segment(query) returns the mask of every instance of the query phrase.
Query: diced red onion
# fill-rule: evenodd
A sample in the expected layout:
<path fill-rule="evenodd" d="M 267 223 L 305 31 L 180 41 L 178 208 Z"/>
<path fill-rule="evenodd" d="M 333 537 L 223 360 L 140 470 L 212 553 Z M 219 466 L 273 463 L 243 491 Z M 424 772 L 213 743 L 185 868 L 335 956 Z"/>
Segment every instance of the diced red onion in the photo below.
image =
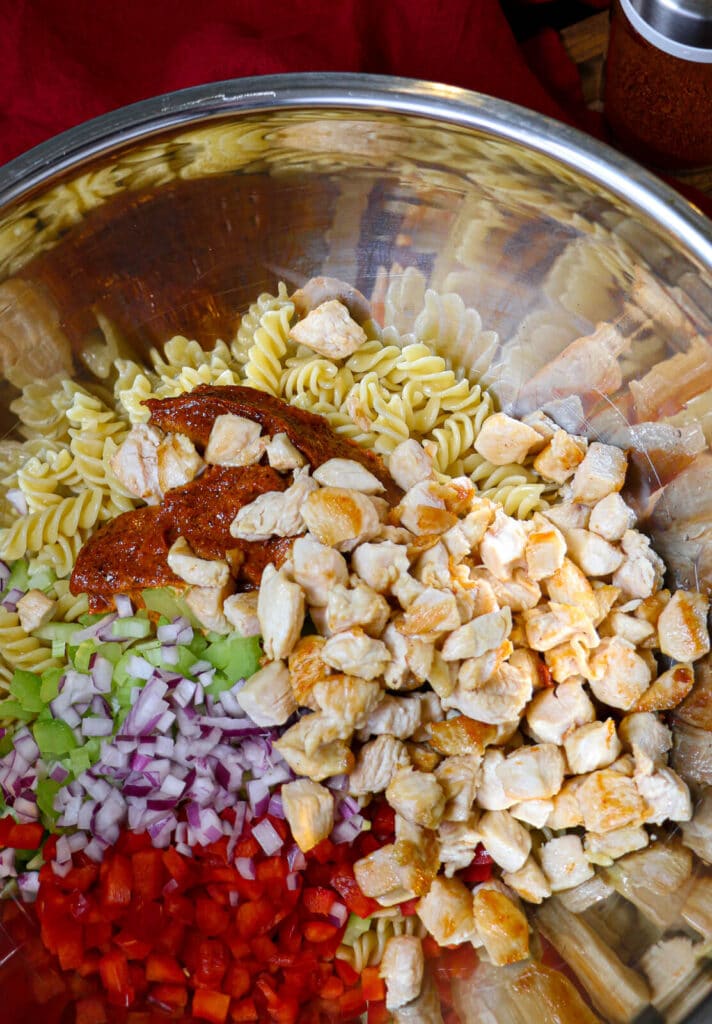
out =
<path fill-rule="evenodd" d="M 360 808 L 358 802 L 352 797 L 347 796 L 342 798 L 338 806 L 338 812 L 342 818 L 347 820 L 360 812 Z"/>
<path fill-rule="evenodd" d="M 172 645 L 163 647 L 162 652 L 162 659 L 165 664 L 170 665 L 176 665 L 179 660 L 179 653 L 177 647 Z"/>
<path fill-rule="evenodd" d="M 325 784 L 329 789 L 337 791 L 342 791 L 348 788 L 348 776 L 344 774 L 334 776 L 326 780 Z"/>
<path fill-rule="evenodd" d="M 24 596 L 24 591 L 16 587 L 10 590 L 5 596 L 0 603 L 8 612 L 15 613 L 18 601 Z"/>
<path fill-rule="evenodd" d="M 270 795 L 269 790 L 265 784 L 259 779 L 249 780 L 247 785 L 248 797 L 251 809 L 255 816 L 260 817 L 266 813 L 269 802 Z"/>
<path fill-rule="evenodd" d="M 81 729 L 83 735 L 87 737 L 104 737 L 112 734 L 114 724 L 112 720 L 108 718 L 87 717 L 82 720 Z"/>
<path fill-rule="evenodd" d="M 296 891 L 299 887 L 300 878 L 299 873 L 295 872 L 290 872 L 286 877 L 286 886 L 287 890 L 292 891 Z"/>
<path fill-rule="evenodd" d="M 111 691 L 113 672 L 113 665 L 107 658 L 97 655 L 95 658 L 90 670 L 90 674 L 97 692 L 101 694 L 109 693 Z"/>
<path fill-rule="evenodd" d="M 254 858 L 239 857 L 235 859 L 235 867 L 241 877 L 247 880 L 254 881 L 256 878 L 256 868 Z"/>
<path fill-rule="evenodd" d="M 60 864 L 55 860 L 53 860 L 51 865 L 53 873 L 60 878 L 66 877 L 72 869 L 72 862 L 70 859 L 68 862 Z"/>
<path fill-rule="evenodd" d="M 283 840 L 277 831 L 269 820 L 265 819 L 252 827 L 252 835 L 256 839 L 267 856 L 271 856 L 277 853 L 283 847 Z"/>
<path fill-rule="evenodd" d="M 155 671 L 154 666 L 149 663 L 146 659 L 137 655 L 131 655 L 128 660 L 126 667 L 128 674 L 133 677 L 147 680 L 151 678 Z"/>
<path fill-rule="evenodd" d="M 294 871 L 296 872 L 305 870 L 307 866 L 307 862 L 303 853 L 295 843 L 289 849 L 287 853 L 287 860 L 290 871 Z"/>
<path fill-rule="evenodd" d="M 0 560 L 0 586 L 4 586 L 4 585 L 10 576 L 11 572 L 9 565 L 4 561 Z"/>
<path fill-rule="evenodd" d="M 118 617 L 115 613 L 111 613 L 87 627 L 74 633 L 71 638 L 71 644 L 77 645 L 87 640 L 96 638 L 116 621 Z"/>
<path fill-rule="evenodd" d="M 18 887 L 24 902 L 33 902 L 37 895 L 39 890 L 39 873 L 34 871 L 20 873 L 17 879 Z"/>
<path fill-rule="evenodd" d="M 360 815 L 355 815 L 347 820 L 343 820 L 335 825 L 332 831 L 331 836 L 332 841 L 337 844 L 348 842 L 353 842 L 360 833 L 362 829 L 363 819 Z"/>
<path fill-rule="evenodd" d="M 328 915 L 330 922 L 339 928 L 343 927 L 348 918 L 349 912 L 346 906 L 338 901 L 335 901 L 331 906 Z"/>
<path fill-rule="evenodd" d="M 233 908 L 237 907 L 239 902 L 239 893 L 235 890 L 228 890 L 228 897 L 229 907 Z"/>
<path fill-rule="evenodd" d="M 67 837 L 67 841 L 72 853 L 76 853 L 82 850 L 86 847 L 88 840 L 86 836 L 80 832 L 79 832 Z"/>
<path fill-rule="evenodd" d="M 40 751 L 33 737 L 27 728 L 23 727 L 13 736 L 13 743 L 14 751 L 22 757 L 26 761 L 27 765 L 31 764 L 40 757 Z"/>
<path fill-rule="evenodd" d="M 133 606 L 130 598 L 126 595 L 119 594 L 114 596 L 114 603 L 119 618 L 125 618 L 133 615 Z"/>
<path fill-rule="evenodd" d="M 69 776 L 69 772 L 60 762 L 56 762 L 52 766 L 48 774 L 52 780 L 60 783 L 64 782 Z"/>
<path fill-rule="evenodd" d="M 273 794 L 270 798 L 268 806 L 268 814 L 279 819 L 284 819 L 284 811 L 280 794 Z"/>
<path fill-rule="evenodd" d="M 57 840 L 55 856 L 56 862 L 61 865 L 66 863 L 72 859 L 72 850 L 67 837 L 62 834 Z"/>

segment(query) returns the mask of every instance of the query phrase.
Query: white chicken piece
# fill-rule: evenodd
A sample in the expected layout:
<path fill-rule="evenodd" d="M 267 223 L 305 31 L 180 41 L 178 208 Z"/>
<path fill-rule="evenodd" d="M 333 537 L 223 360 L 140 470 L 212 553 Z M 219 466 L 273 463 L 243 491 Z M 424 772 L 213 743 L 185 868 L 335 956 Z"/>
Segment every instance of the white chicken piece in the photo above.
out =
<path fill-rule="evenodd" d="M 432 725 L 431 729 L 430 746 L 439 753 L 449 757 L 459 755 L 474 755 L 477 765 L 485 751 L 486 746 L 494 742 L 497 730 L 494 726 L 484 724 L 470 719 L 463 715 L 458 715 Z"/>
<path fill-rule="evenodd" d="M 417 742 L 427 742 L 430 736 L 431 728 L 434 723 L 440 723 L 444 718 L 444 711 L 438 694 L 430 689 L 423 692 L 415 694 L 413 699 L 420 704 L 420 725 L 412 737 Z"/>
<path fill-rule="evenodd" d="M 570 559 L 566 558 L 561 568 L 546 580 L 546 587 L 550 601 L 558 603 L 578 606 L 592 621 L 596 620 L 599 610 L 599 606 L 592 585 L 582 571 Z"/>
<path fill-rule="evenodd" d="M 598 833 L 605 833 L 630 825 L 640 825 L 645 819 L 646 806 L 632 778 L 612 768 L 608 768 L 596 771 L 585 777 L 576 791 L 576 798 L 580 807 L 586 831 Z"/>
<path fill-rule="evenodd" d="M 531 450 L 541 448 L 544 443 L 540 434 L 530 426 L 503 413 L 495 413 L 485 420 L 474 442 L 474 446 L 477 452 L 495 465 L 502 466 L 511 463 L 523 463 Z"/>
<path fill-rule="evenodd" d="M 433 774 L 414 770 L 409 767 L 397 769 L 386 790 L 386 798 L 391 807 L 409 822 L 428 829 L 436 829 L 443 816 L 446 800 L 443 790 Z"/>
<path fill-rule="evenodd" d="M 262 494 L 239 510 L 230 527 L 230 533 L 234 537 L 250 541 L 263 541 L 275 536 L 296 536 L 306 530 L 301 511 L 308 496 L 318 489 L 318 485 L 309 475 L 308 466 L 303 469 L 295 471 L 293 483 L 284 492 L 272 491 Z"/>
<path fill-rule="evenodd" d="M 527 538 L 527 533 L 522 523 L 506 515 L 502 509 L 498 509 L 495 514 L 494 522 L 487 528 L 480 545 L 480 557 L 485 567 L 499 580 L 510 580 L 514 569 L 523 567 Z"/>
<path fill-rule="evenodd" d="M 644 619 L 618 611 L 614 611 L 599 625 L 599 636 L 617 636 L 636 646 L 644 645 L 646 641 L 649 641 L 656 636 L 655 627 Z"/>
<path fill-rule="evenodd" d="M 710 651 L 710 639 L 707 627 L 707 618 L 709 610 L 709 599 L 701 593 L 678 590 L 660 614 L 657 624 L 660 650 L 678 662 L 693 662 Z"/>
<path fill-rule="evenodd" d="M 686 784 L 672 769 L 666 767 L 649 774 L 636 774 L 635 781 L 638 791 L 645 801 L 648 807 L 645 818 L 647 822 L 660 825 L 667 821 L 689 821 L 692 816 L 692 803 L 689 789 Z"/>
<path fill-rule="evenodd" d="M 603 834 L 587 833 L 584 838 L 584 850 L 590 863 L 601 866 L 609 866 L 616 860 L 628 853 L 645 848 L 649 843 L 649 837 L 647 831 L 641 826 L 628 826 Z"/>
<path fill-rule="evenodd" d="M 395 843 L 384 846 L 355 862 L 353 868 L 356 880 L 363 894 L 378 901 L 383 907 L 392 906 L 414 897 L 418 891 L 422 891 L 424 880 L 420 866 L 411 859 L 403 856 L 404 848 L 412 845 Z"/>
<path fill-rule="evenodd" d="M 478 616 L 469 622 L 453 630 L 446 639 L 442 648 L 442 655 L 446 662 L 480 657 L 489 651 L 496 650 L 508 637 L 512 627 L 511 609 L 506 607 L 500 610 Z"/>
<path fill-rule="evenodd" d="M 292 548 L 293 574 L 294 580 L 303 590 L 308 604 L 315 607 L 326 607 L 329 591 L 336 583 L 346 587 L 348 580 L 348 568 L 345 558 L 336 550 L 319 542 L 314 537 L 308 536 L 297 537 Z"/>
<path fill-rule="evenodd" d="M 547 688 L 536 694 L 526 709 L 526 719 L 529 733 L 538 743 L 550 743 L 561 745 L 566 735 L 575 728 L 595 720 L 595 709 L 584 688 L 582 680 L 576 679 L 568 682 L 561 683 L 555 688 Z"/>
<path fill-rule="evenodd" d="M 542 844 L 539 853 L 542 867 L 551 887 L 553 893 L 575 887 L 593 877 L 594 872 L 584 852 L 581 839 L 578 835 L 568 834 L 550 840 Z"/>
<path fill-rule="evenodd" d="M 204 559 L 197 556 L 193 551 L 184 537 L 178 537 L 169 550 L 167 556 L 168 565 L 176 575 L 189 584 L 200 587 L 224 587 L 230 579 L 229 567 L 225 561 Z"/>
<path fill-rule="evenodd" d="M 258 599 L 258 591 L 250 591 L 232 595 L 226 598 L 223 605 L 223 611 L 227 620 L 237 633 L 243 638 L 259 636 L 261 629 L 257 613 Z"/>
<path fill-rule="evenodd" d="M 380 976 L 386 981 L 386 1009 L 394 1010 L 411 1002 L 420 995 L 424 971 L 424 957 L 421 939 L 412 935 L 393 936 L 389 938 L 386 944 L 380 966 Z"/>
<path fill-rule="evenodd" d="M 442 790 L 445 800 L 443 819 L 450 821 L 467 821 L 471 815 L 480 780 L 480 757 L 470 754 L 463 754 L 445 758 L 435 770 L 435 776 Z"/>
<path fill-rule="evenodd" d="M 473 913 L 476 930 L 492 963 L 500 967 L 527 959 L 529 955 L 529 926 L 525 915 L 512 899 L 502 891 L 501 887 L 493 883 L 484 883 L 475 889 L 473 895 Z"/>
<path fill-rule="evenodd" d="M 463 690 L 476 690 L 490 680 L 512 654 L 513 648 L 511 641 L 505 640 L 500 646 L 476 658 L 470 658 L 462 662 L 457 673 L 457 684 Z M 458 667 L 451 662 L 454 668 Z"/>
<path fill-rule="evenodd" d="M 618 726 L 619 737 L 625 749 L 633 754 L 636 764 L 636 769 L 640 771 L 663 767 L 667 762 L 667 756 L 672 746 L 672 732 L 655 714 L 648 712 L 635 712 L 623 717 Z"/>
<path fill-rule="evenodd" d="M 418 483 L 430 479 L 433 475 L 433 462 L 430 456 L 418 441 L 412 439 L 408 439 L 397 446 L 390 455 L 388 462 L 388 470 L 393 480 L 405 493 Z"/>
<path fill-rule="evenodd" d="M 339 730 L 332 738 L 348 739 L 355 729 L 362 727 L 368 719 L 369 714 L 377 707 L 383 697 L 383 691 L 379 683 L 354 676 L 340 674 L 331 676 L 315 684 L 311 693 L 312 698 L 318 709 L 339 725 Z"/>
<path fill-rule="evenodd" d="M 533 521 L 533 528 L 528 537 L 525 550 L 525 557 L 528 577 L 536 582 L 551 576 L 562 567 L 567 550 L 566 542 L 561 532 L 541 515 L 536 515 Z"/>
<path fill-rule="evenodd" d="M 620 596 L 621 592 L 620 589 L 611 585 L 598 580 L 593 588 L 595 598 L 597 606 L 597 613 L 593 623 L 597 626 L 604 621 Z"/>
<path fill-rule="evenodd" d="M 534 650 L 544 652 L 573 639 L 580 639 L 589 647 L 597 646 L 598 636 L 591 620 L 582 608 L 573 604 L 562 604 L 552 601 L 523 612 L 523 616 L 528 644 Z"/>
<path fill-rule="evenodd" d="M 575 564 L 589 577 L 599 577 L 611 575 L 621 566 L 624 560 L 624 555 L 619 549 L 592 531 L 575 529 L 567 532 L 566 539 L 568 554 Z"/>
<path fill-rule="evenodd" d="M 442 820 L 438 830 L 439 856 L 444 868 L 445 876 L 449 878 L 456 872 L 470 865 L 473 859 L 477 847 L 481 840 L 480 834 L 477 828 L 478 814 L 472 813 L 467 819 L 460 821 Z"/>
<path fill-rule="evenodd" d="M 660 589 L 665 572 L 665 566 L 662 560 L 651 548 L 649 538 L 634 530 L 627 530 L 622 538 L 621 546 L 626 557 L 623 563 L 613 576 L 611 581 L 625 594 L 632 598 L 648 598 Z"/>
<path fill-rule="evenodd" d="M 313 309 L 290 329 L 290 338 L 299 345 L 304 345 L 321 355 L 335 360 L 346 358 L 351 355 L 368 339 L 362 327 L 351 317 L 347 308 L 338 299 L 330 299 Z"/>
<path fill-rule="evenodd" d="M 324 637 L 314 634 L 300 637 L 288 658 L 291 685 L 298 705 L 316 710 L 316 706 L 313 700 L 312 692 L 315 685 L 330 675 L 332 670 L 323 660 L 321 656 L 326 641 Z"/>
<path fill-rule="evenodd" d="M 324 487 L 311 492 L 302 506 L 302 516 L 308 530 L 322 543 L 339 551 L 350 551 L 359 544 L 376 536 L 380 528 L 380 522 L 375 506 L 368 496 L 355 491 L 337 487 Z"/>
<path fill-rule="evenodd" d="M 504 810 L 512 806 L 516 802 L 507 798 L 500 780 L 497 769 L 504 762 L 505 754 L 497 747 L 488 747 L 485 752 L 480 767 L 480 782 L 476 796 L 476 805 L 485 810 Z"/>
<path fill-rule="evenodd" d="M 420 636 L 426 639 L 435 639 L 444 633 L 457 629 L 460 625 L 460 618 L 455 597 L 450 591 L 426 587 L 408 607 L 399 628 L 405 636 Z"/>
<path fill-rule="evenodd" d="M 283 725 L 297 709 L 290 683 L 288 670 L 283 661 L 274 661 L 252 675 L 237 694 L 237 701 L 246 713 L 259 727 L 271 727 Z"/>
<path fill-rule="evenodd" d="M 182 434 L 167 434 L 158 445 L 157 454 L 158 484 L 160 492 L 165 493 L 169 490 L 182 486 L 194 479 L 205 465 L 204 461 L 198 453 L 192 441 L 186 436 Z"/>
<path fill-rule="evenodd" d="M 399 631 L 392 620 L 386 627 L 382 635 L 382 640 L 386 647 L 389 655 L 389 660 L 384 672 L 384 682 L 389 689 L 406 690 L 417 688 L 418 682 L 411 674 L 406 658 L 408 646 L 408 641 Z"/>
<path fill-rule="evenodd" d="M 554 435 L 559 428 L 556 422 L 542 410 L 537 410 L 522 417 L 522 422 L 536 430 L 545 441 L 549 441 Z"/>
<path fill-rule="evenodd" d="M 649 665 L 636 651 L 632 645 L 621 639 L 615 637 L 602 639 L 599 646 L 589 660 L 588 679 L 594 696 L 603 703 L 612 707 L 628 710 L 634 706 L 650 684 L 651 672 Z"/>
<path fill-rule="evenodd" d="M 546 876 L 534 858 L 530 856 L 522 867 L 516 872 L 504 872 L 501 879 L 524 900 L 529 903 L 540 904 L 551 895 L 551 888 Z"/>
<path fill-rule="evenodd" d="M 401 574 L 407 574 L 410 566 L 406 548 L 402 545 L 387 541 L 367 542 L 356 547 L 351 556 L 351 566 L 353 571 L 374 590 L 382 594 L 387 593 Z"/>
<path fill-rule="evenodd" d="M 358 627 L 332 635 L 326 642 L 321 655 L 326 664 L 339 671 L 371 681 L 384 673 L 391 659 L 390 653 L 384 642 L 371 638 Z"/>
<path fill-rule="evenodd" d="M 421 723 L 422 710 L 421 703 L 416 697 L 408 698 L 394 697 L 387 694 L 371 713 L 362 730 L 362 734 L 365 739 L 372 735 L 378 736 L 386 734 L 401 739 L 409 739 L 417 730 Z"/>
<path fill-rule="evenodd" d="M 484 846 L 491 857 L 504 871 L 518 871 L 524 864 L 531 851 L 532 840 L 529 831 L 522 825 L 506 810 L 485 811 L 478 824 Z"/>
<path fill-rule="evenodd" d="M 496 725 L 509 722 L 519 718 L 532 695 L 532 682 L 530 673 L 525 669 L 505 661 L 496 672 L 485 683 L 475 690 L 467 690 L 458 685 L 451 695 L 443 700 L 443 706 L 457 709 L 463 714 L 478 721 Z"/>
<path fill-rule="evenodd" d="M 593 505 L 610 494 L 622 490 L 627 470 L 627 459 L 625 453 L 619 448 L 593 441 L 589 446 L 583 460 L 577 469 L 572 482 L 572 497 L 575 502 Z"/>
<path fill-rule="evenodd" d="M 562 430 L 557 429 L 546 446 L 535 458 L 533 464 L 534 468 L 543 478 L 559 484 L 565 483 L 573 474 L 584 459 L 587 443 L 585 439 L 574 437 Z"/>
<path fill-rule="evenodd" d="M 333 634 L 359 627 L 370 636 L 379 637 L 388 622 L 390 611 L 389 605 L 384 598 L 365 583 L 359 582 L 351 589 L 338 583 L 333 584 L 329 589 L 326 610 L 326 621 L 329 632 Z"/>
<path fill-rule="evenodd" d="M 538 828 L 543 828 L 546 824 L 554 808 L 553 799 L 531 799 L 514 804 L 508 809 L 513 817 L 526 824 Z"/>
<path fill-rule="evenodd" d="M 290 440 L 287 434 L 283 432 L 278 432 L 267 442 L 266 452 L 269 465 L 277 471 L 283 473 L 303 467 L 307 461 L 303 455 Z"/>
<path fill-rule="evenodd" d="M 30 589 L 17 601 L 16 608 L 21 628 L 26 633 L 30 633 L 49 622 L 57 606 L 57 602 L 49 598 L 43 591 L 36 589 Z"/>
<path fill-rule="evenodd" d="M 451 581 L 451 570 L 450 557 L 444 543 L 438 542 L 420 555 L 414 565 L 412 573 L 415 578 L 425 586 L 449 588 Z"/>
<path fill-rule="evenodd" d="M 614 492 L 599 500 L 591 511 L 588 528 L 609 542 L 621 541 L 625 533 L 635 525 L 636 517 L 632 509 L 628 506 L 619 493 Z"/>
<path fill-rule="evenodd" d="M 224 587 L 204 587 L 194 586 L 189 588 L 184 596 L 186 605 L 204 629 L 221 634 L 226 634 L 230 632 L 230 625 L 223 612 L 224 601 L 230 595 L 232 586 L 230 581 Z"/>
<path fill-rule="evenodd" d="M 264 569 L 258 597 L 258 613 L 265 654 L 271 661 L 287 657 L 294 647 L 300 635 L 304 623 L 305 613 L 304 593 L 297 584 L 289 580 L 283 568 L 277 571 L 271 562 Z"/>
<path fill-rule="evenodd" d="M 384 491 L 386 487 L 365 466 L 354 460 L 343 458 L 333 458 L 326 461 L 313 471 L 313 478 L 323 487 L 329 487 L 352 490 L 368 495 L 375 495 Z"/>
<path fill-rule="evenodd" d="M 497 766 L 496 771 L 507 799 L 515 802 L 550 798 L 560 791 L 563 782 L 565 763 L 559 747 L 552 743 L 542 743 L 536 745 L 520 747 L 511 753 Z"/>
<path fill-rule="evenodd" d="M 261 427 L 259 423 L 238 415 L 229 413 L 217 416 L 213 424 L 205 451 L 205 461 L 209 464 L 225 466 L 246 466 L 256 464 L 263 456 L 269 439 L 261 436 Z"/>
<path fill-rule="evenodd" d="M 693 667 L 689 664 L 677 664 L 654 680 L 638 701 L 635 707 L 635 711 L 662 711 L 671 710 L 677 707 L 691 691 L 695 680 Z"/>
<path fill-rule="evenodd" d="M 158 473 L 158 449 L 163 435 L 153 427 L 146 424 L 135 424 L 109 460 L 111 471 L 128 493 L 151 504 L 157 504 L 162 497 Z"/>
<path fill-rule="evenodd" d="M 336 775 L 347 774 L 353 769 L 354 759 L 348 745 L 343 740 L 335 740 L 316 745 L 315 752 L 308 755 L 302 743 L 303 731 L 299 728 L 304 721 L 318 717 L 310 714 L 292 726 L 274 745 L 288 765 L 296 775 L 307 777 L 315 781 L 321 781 Z M 333 724 L 327 721 L 327 726 L 331 729 Z"/>
<path fill-rule="evenodd" d="M 434 650 L 433 655 L 433 659 L 429 675 L 429 681 L 432 688 L 444 702 L 454 691 L 457 684 L 457 666 L 450 663 L 445 662 L 441 654 L 438 650 Z"/>
<path fill-rule="evenodd" d="M 397 1009 L 393 1013 L 393 1024 L 443 1024 L 443 1018 L 440 997 L 436 986 L 427 972 L 424 977 L 420 995 L 410 1003 Z"/>
<path fill-rule="evenodd" d="M 553 807 L 545 826 L 555 831 L 577 827 L 583 824 L 583 815 L 577 797 L 577 792 L 584 780 L 580 778 L 575 778 L 566 781 L 557 795 L 552 798 Z"/>
<path fill-rule="evenodd" d="M 542 511 L 542 515 L 557 526 L 564 533 L 571 529 L 588 527 L 590 519 L 591 509 L 582 503 L 565 500 Z"/>
<path fill-rule="evenodd" d="M 442 542 L 445 546 L 451 559 L 457 564 L 461 563 L 464 558 L 470 554 L 472 550 L 472 546 L 464 529 L 459 522 L 442 535 Z"/>
<path fill-rule="evenodd" d="M 465 517 L 459 520 L 457 525 L 462 531 L 472 550 L 479 547 L 487 529 L 493 523 L 498 506 L 488 499 L 477 498 L 470 501 L 470 508 Z"/>
<path fill-rule="evenodd" d="M 421 683 L 429 681 L 436 652 L 434 644 L 414 637 L 406 637 L 404 655 L 407 667 L 416 683 Z M 386 685 L 390 685 L 386 677 Z M 384 677 L 388 676 L 387 670 Z"/>
<path fill-rule="evenodd" d="M 515 569 L 510 579 L 506 580 L 500 580 L 483 567 L 476 567 L 470 571 L 472 582 L 482 585 L 487 585 L 492 592 L 497 606 L 508 607 L 514 613 L 535 607 L 541 601 L 542 593 L 539 583 L 532 580 L 523 569 Z M 495 609 L 487 609 L 481 608 L 480 613 Z"/>
<path fill-rule="evenodd" d="M 402 525 L 417 536 L 428 534 L 442 534 L 456 524 L 458 518 L 447 509 L 443 493 L 443 487 L 434 481 L 426 480 L 415 484 L 406 492 L 397 508 L 397 514 Z"/>
<path fill-rule="evenodd" d="M 410 762 L 404 742 L 388 734 L 384 734 L 363 745 L 358 754 L 355 767 L 348 779 L 348 788 L 350 793 L 357 796 L 374 794 L 385 791 L 397 769 L 408 766 Z"/>
<path fill-rule="evenodd" d="M 472 893 L 459 879 L 438 876 L 433 881 L 429 892 L 417 904 L 417 914 L 425 927 L 440 946 L 455 945 L 471 940 L 475 932 L 475 926 L 472 905 Z"/>
<path fill-rule="evenodd" d="M 300 779 L 282 785 L 281 794 L 284 814 L 296 842 L 302 852 L 308 852 L 331 833 L 334 823 L 334 796 L 325 786 L 308 779 Z"/>
<path fill-rule="evenodd" d="M 573 730 L 564 738 L 564 746 L 570 771 L 575 774 L 583 774 L 611 765 L 623 749 L 616 733 L 615 721 L 609 718 L 604 721 L 598 721 L 583 725 Z"/>

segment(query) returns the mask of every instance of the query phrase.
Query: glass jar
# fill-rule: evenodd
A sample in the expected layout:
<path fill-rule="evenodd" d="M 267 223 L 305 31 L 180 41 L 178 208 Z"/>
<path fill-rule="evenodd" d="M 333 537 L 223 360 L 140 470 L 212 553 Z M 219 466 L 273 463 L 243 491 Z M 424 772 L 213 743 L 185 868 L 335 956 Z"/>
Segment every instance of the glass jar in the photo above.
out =
<path fill-rule="evenodd" d="M 679 170 L 712 166 L 712 0 L 614 0 L 604 96 L 606 120 L 619 146 L 643 162 L 662 169 Z"/>

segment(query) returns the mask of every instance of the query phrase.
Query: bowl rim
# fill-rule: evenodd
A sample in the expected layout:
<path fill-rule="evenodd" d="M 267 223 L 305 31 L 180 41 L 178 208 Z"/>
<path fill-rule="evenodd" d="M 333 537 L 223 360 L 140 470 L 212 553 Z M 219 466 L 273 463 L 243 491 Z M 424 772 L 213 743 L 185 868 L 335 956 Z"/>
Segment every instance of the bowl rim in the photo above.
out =
<path fill-rule="evenodd" d="M 292 108 L 367 110 L 418 116 L 484 132 L 493 137 L 517 143 L 553 158 L 618 196 L 672 234 L 706 268 L 712 271 L 712 222 L 693 203 L 629 157 L 573 127 L 510 102 L 462 88 L 417 79 L 356 73 L 310 72 L 248 77 L 198 85 L 148 98 L 84 122 L 37 145 L 0 168 L 0 210 L 57 175 L 128 142 L 150 137 L 161 131 L 202 120 L 206 121 L 235 113 L 255 113 Z"/>

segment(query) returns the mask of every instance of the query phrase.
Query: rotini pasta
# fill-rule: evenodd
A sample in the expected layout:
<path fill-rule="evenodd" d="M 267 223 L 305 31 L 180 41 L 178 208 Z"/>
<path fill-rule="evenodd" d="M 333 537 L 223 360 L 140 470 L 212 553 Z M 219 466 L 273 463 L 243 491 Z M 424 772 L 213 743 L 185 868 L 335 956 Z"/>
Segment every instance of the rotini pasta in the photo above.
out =
<path fill-rule="evenodd" d="M 101 512 L 104 497 L 100 489 L 89 486 L 78 495 L 64 498 L 56 505 L 42 511 L 31 513 L 18 519 L 14 525 L 4 531 L 0 540 L 0 558 L 10 561 L 23 557 L 27 552 L 40 553 L 46 545 L 53 545 L 62 537 L 72 538 L 79 529 L 89 529 L 96 524 Z"/>
<path fill-rule="evenodd" d="M 82 479 L 78 473 L 71 453 L 67 448 L 55 453 L 50 453 L 45 461 L 35 456 L 28 458 L 17 471 L 17 485 L 25 498 L 29 511 L 34 512 L 43 510 L 58 505 L 67 494 L 67 488 L 76 486 Z"/>
<path fill-rule="evenodd" d="M 20 625 L 19 618 L 17 614 L 0 607 L 0 648 L 4 662 L 11 668 L 41 673 L 60 664 L 59 660 L 53 657 L 50 649 L 37 638 L 26 633 Z"/>
<path fill-rule="evenodd" d="M 239 365 L 244 365 L 248 360 L 250 350 L 254 342 L 254 336 L 262 316 L 270 310 L 278 310 L 289 304 L 287 289 L 284 283 L 280 282 L 278 288 L 277 295 L 265 292 L 260 295 L 256 301 L 251 304 L 241 319 L 235 337 L 230 346 L 231 352 L 234 359 Z"/>
<path fill-rule="evenodd" d="M 276 396 L 280 394 L 284 360 L 290 344 L 289 339 L 290 320 L 294 312 L 293 303 L 286 303 L 279 308 L 267 310 L 260 318 L 244 368 L 244 381 L 248 385 Z"/>
<path fill-rule="evenodd" d="M 343 943 L 338 947 L 336 956 L 348 962 L 359 974 L 366 967 L 380 964 L 388 942 L 393 936 L 410 935 L 425 936 L 425 930 L 417 916 L 404 917 L 398 909 L 377 911 L 370 920 L 369 928 L 350 943 Z"/>

